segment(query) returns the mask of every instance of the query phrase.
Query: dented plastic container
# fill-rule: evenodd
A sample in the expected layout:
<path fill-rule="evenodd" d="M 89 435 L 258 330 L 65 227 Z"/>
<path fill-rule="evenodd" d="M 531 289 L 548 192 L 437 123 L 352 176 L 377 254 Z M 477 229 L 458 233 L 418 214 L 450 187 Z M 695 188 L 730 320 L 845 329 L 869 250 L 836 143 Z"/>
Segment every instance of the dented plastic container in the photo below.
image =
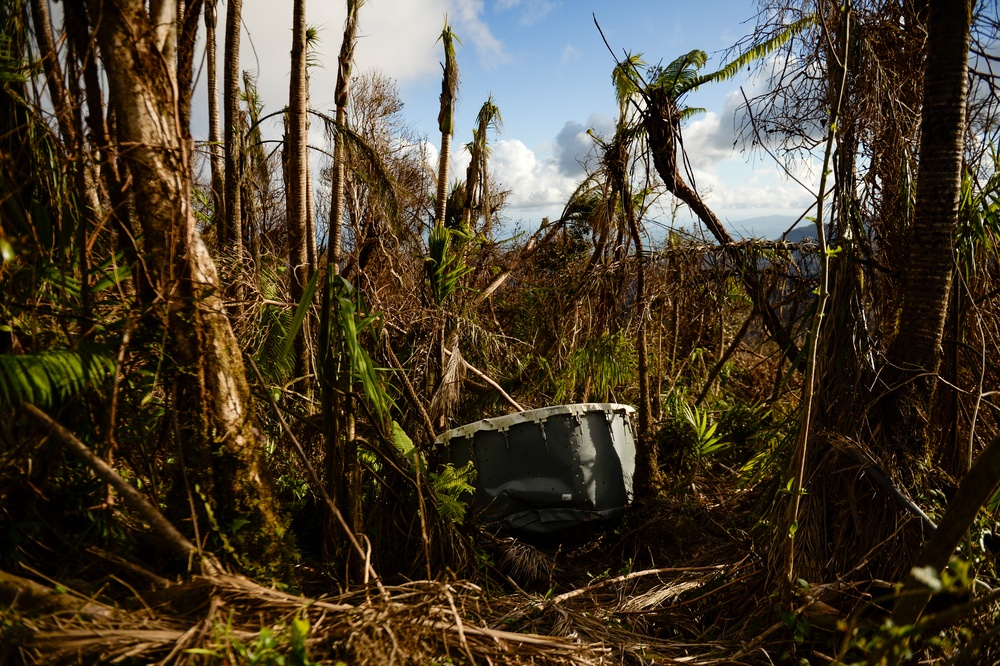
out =
<path fill-rule="evenodd" d="M 631 502 L 635 467 L 635 441 L 632 421 L 633 407 L 611 403 L 584 403 L 549 407 L 474 422 L 445 432 L 436 439 L 445 461 L 460 467 L 472 459 L 477 473 L 471 514 L 486 526 L 517 535 L 549 535 L 591 524 L 597 524 L 619 518 Z"/>

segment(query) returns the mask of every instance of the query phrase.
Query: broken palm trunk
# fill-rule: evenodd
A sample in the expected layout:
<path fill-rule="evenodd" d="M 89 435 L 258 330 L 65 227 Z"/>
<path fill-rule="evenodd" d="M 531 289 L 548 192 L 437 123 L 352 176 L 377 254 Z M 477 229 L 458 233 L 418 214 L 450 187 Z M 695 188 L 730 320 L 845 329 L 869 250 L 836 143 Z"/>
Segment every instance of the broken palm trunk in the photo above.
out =
<path fill-rule="evenodd" d="M 487 528 L 523 537 L 565 536 L 588 526 L 602 526 L 621 517 L 633 498 L 632 482 L 635 469 L 635 440 L 632 422 L 633 407 L 610 403 L 586 403 L 549 407 L 478 421 L 445 432 L 435 440 L 444 461 L 460 467 L 472 460 L 477 473 L 471 514 Z"/>

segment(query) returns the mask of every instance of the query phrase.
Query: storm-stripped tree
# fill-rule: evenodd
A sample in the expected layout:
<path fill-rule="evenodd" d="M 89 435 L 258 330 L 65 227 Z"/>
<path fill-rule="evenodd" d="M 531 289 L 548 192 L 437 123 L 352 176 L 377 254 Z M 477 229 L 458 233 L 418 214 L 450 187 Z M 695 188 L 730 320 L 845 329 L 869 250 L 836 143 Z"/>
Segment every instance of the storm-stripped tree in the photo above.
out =
<path fill-rule="evenodd" d="M 223 535 L 258 562 L 279 568 L 288 562 L 284 530 L 263 464 L 263 451 L 254 422 L 250 395 L 238 344 L 224 311 L 217 272 L 197 229 L 191 202 L 191 154 L 178 119 L 176 58 L 178 19 L 174 3 L 153 3 L 152 14 L 141 0 L 91 1 L 91 16 L 99 16 L 97 35 L 117 119 L 117 141 L 131 179 L 133 204 L 142 227 L 144 248 L 159 301 L 168 354 L 175 366 L 170 398 L 180 424 L 174 444 L 191 491 L 199 494 L 194 506 L 207 506 L 211 514 L 200 511 L 202 530 L 213 524 L 228 528 L 236 519 L 247 522 L 239 532 Z M 188 514 L 186 504 L 169 508 L 176 514 Z M 176 483 L 181 484 L 179 468 Z"/>

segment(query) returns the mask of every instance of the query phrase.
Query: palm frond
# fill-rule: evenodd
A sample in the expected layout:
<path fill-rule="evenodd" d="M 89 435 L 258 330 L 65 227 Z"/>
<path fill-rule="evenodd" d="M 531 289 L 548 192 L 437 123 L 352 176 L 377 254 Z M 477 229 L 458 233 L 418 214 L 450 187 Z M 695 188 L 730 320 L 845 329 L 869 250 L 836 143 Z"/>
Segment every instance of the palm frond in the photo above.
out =
<path fill-rule="evenodd" d="M 647 66 L 641 54 L 629 55 L 624 60 L 617 63 L 612 73 L 612 80 L 620 110 L 620 116 L 624 115 L 622 111 L 630 99 L 640 91 L 640 79 L 639 70 Z"/>
<path fill-rule="evenodd" d="M 365 399 L 379 417 L 387 418 L 394 403 L 386 390 L 381 371 L 376 365 L 361 342 L 361 333 L 374 327 L 378 320 L 377 315 L 370 315 L 359 319 L 358 312 L 354 299 L 355 293 L 352 285 L 340 275 L 333 276 L 336 283 L 337 322 L 344 350 L 349 361 L 353 381 L 361 385 Z"/>
<path fill-rule="evenodd" d="M 389 218 L 395 218 L 399 211 L 395 183 L 381 153 L 365 140 L 365 138 L 345 125 L 339 125 L 334 118 L 320 112 L 311 112 L 323 121 L 325 130 L 331 141 L 336 137 L 343 141 L 346 151 L 353 156 L 361 158 L 368 169 L 361 169 L 355 164 L 349 165 L 353 174 L 365 183 L 383 206 Z"/>
<path fill-rule="evenodd" d="M 581 397 L 586 401 L 592 397 L 600 401 L 609 401 L 613 391 L 633 380 L 637 371 L 638 361 L 634 343 L 624 330 L 618 333 L 605 333 L 590 339 L 571 354 L 558 382 L 556 401 L 561 402 L 569 401 L 580 387 L 586 385 L 589 378 L 590 391 Z"/>
<path fill-rule="evenodd" d="M 50 409 L 80 393 L 90 385 L 100 383 L 115 369 L 114 359 L 96 353 L 62 350 L 20 355 L 0 355 L 0 409 L 6 410 L 26 402 L 32 403 L 43 409 Z"/>
<path fill-rule="evenodd" d="M 442 305 L 458 288 L 463 277 L 472 271 L 472 267 L 466 265 L 462 259 L 461 252 L 456 250 L 455 241 L 461 241 L 467 239 L 467 235 L 463 234 L 461 230 L 448 228 L 444 225 L 433 225 L 429 232 L 428 241 L 427 275 L 432 297 L 436 305 Z"/>

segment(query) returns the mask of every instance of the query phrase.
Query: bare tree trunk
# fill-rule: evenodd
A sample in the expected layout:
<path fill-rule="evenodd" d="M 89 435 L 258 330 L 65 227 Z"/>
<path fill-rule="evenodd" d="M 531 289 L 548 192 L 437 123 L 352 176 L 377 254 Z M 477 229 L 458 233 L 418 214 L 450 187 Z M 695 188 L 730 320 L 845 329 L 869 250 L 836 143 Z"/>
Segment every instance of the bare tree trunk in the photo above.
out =
<path fill-rule="evenodd" d="M 177 113 L 177 73 L 174 66 L 177 23 L 174 4 L 168 1 L 147 15 L 143 0 L 92 0 L 92 16 L 100 16 L 97 34 L 118 120 L 117 137 L 133 184 L 134 204 L 142 229 L 153 282 L 165 309 L 162 316 L 168 329 L 168 354 L 177 364 L 175 412 L 180 423 L 177 444 L 187 475 L 209 502 L 217 525 L 229 526 L 236 517 L 248 522 L 239 532 L 224 535 L 242 552 L 279 570 L 287 563 L 287 548 L 282 537 L 285 528 L 268 482 L 239 347 L 223 308 L 216 269 L 199 235 L 191 205 L 191 145 L 183 139 Z"/>
<path fill-rule="evenodd" d="M 928 443 L 927 413 L 932 402 L 942 357 L 941 346 L 946 320 L 954 266 L 954 237 L 959 212 L 966 110 L 968 58 L 972 12 L 972 0 L 951 1 L 931 0 L 928 24 L 928 46 L 924 77 L 924 94 L 921 115 L 921 138 L 914 218 L 903 286 L 903 301 L 898 321 L 896 336 L 888 349 L 890 390 L 887 414 L 894 449 L 922 457 Z"/>
<path fill-rule="evenodd" d="M 435 224 L 444 224 L 447 204 L 448 190 L 448 183 L 450 164 L 450 150 L 452 134 L 447 132 L 442 132 L 439 161 L 438 179 L 437 186 L 437 197 L 435 207 Z"/>
<path fill-rule="evenodd" d="M 694 189 L 688 186 L 678 172 L 675 139 L 679 116 L 676 108 L 665 92 L 654 88 L 650 93 L 649 107 L 644 120 L 655 165 L 667 189 L 687 205 L 696 216 L 703 222 L 737 267 L 746 290 L 767 331 L 783 351 L 785 358 L 795 367 L 801 368 L 798 347 L 767 300 L 767 296 L 757 276 L 757 267 L 746 260 L 738 250 L 734 249 L 732 237 Z"/>
<path fill-rule="evenodd" d="M 216 30 L 217 26 L 217 0 L 207 0 L 205 10 L 206 44 L 208 97 L 209 125 L 209 143 L 212 197 L 217 239 L 222 241 L 220 231 L 226 223 L 225 206 L 225 172 L 220 112 L 218 98 Z"/>
<path fill-rule="evenodd" d="M 242 141 L 238 134 L 239 120 L 239 60 L 241 29 L 241 14 L 242 0 L 228 0 L 226 22 L 224 65 L 224 150 L 225 154 L 224 223 L 220 228 L 220 246 L 225 248 L 237 257 L 242 257 L 242 250 L 241 167 Z"/>
<path fill-rule="evenodd" d="M 344 370 L 339 336 L 334 330 L 336 319 L 333 302 L 335 283 L 333 276 L 340 275 L 341 237 L 343 224 L 346 150 L 340 130 L 347 125 L 347 107 L 350 95 L 350 81 L 361 0 L 349 0 L 342 44 L 338 60 L 338 74 L 335 92 L 337 132 L 334 137 L 334 165 L 327 253 L 328 261 L 326 284 L 322 294 L 323 302 L 320 327 L 321 368 L 320 372 L 326 451 L 325 485 L 344 516 L 348 525 L 356 534 L 362 530 L 360 471 L 357 459 L 357 444 L 354 438 L 352 409 L 350 401 L 350 369 Z M 336 561 L 349 558 L 350 570 L 355 574 L 363 573 L 362 563 L 337 536 L 338 525 L 330 514 L 324 522 L 324 543 L 326 558 Z"/>
<path fill-rule="evenodd" d="M 53 35 L 47 0 L 31 0 L 32 21 L 35 35 L 40 51 L 42 64 L 52 105 L 64 143 L 71 151 L 77 147 L 79 132 L 74 119 L 73 105 L 65 85 L 65 80 L 59 62 Z"/>
<path fill-rule="evenodd" d="M 308 253 L 306 244 L 308 175 L 306 124 L 306 36 L 305 0 L 294 0 L 293 12 L 290 86 L 286 146 L 288 161 L 286 188 L 286 219 L 289 247 L 290 281 L 290 298 L 293 303 L 299 303 L 303 298 L 309 279 Z M 310 331 L 308 314 L 296 339 L 296 377 L 303 377 L 308 373 L 309 363 L 307 339 Z"/>

